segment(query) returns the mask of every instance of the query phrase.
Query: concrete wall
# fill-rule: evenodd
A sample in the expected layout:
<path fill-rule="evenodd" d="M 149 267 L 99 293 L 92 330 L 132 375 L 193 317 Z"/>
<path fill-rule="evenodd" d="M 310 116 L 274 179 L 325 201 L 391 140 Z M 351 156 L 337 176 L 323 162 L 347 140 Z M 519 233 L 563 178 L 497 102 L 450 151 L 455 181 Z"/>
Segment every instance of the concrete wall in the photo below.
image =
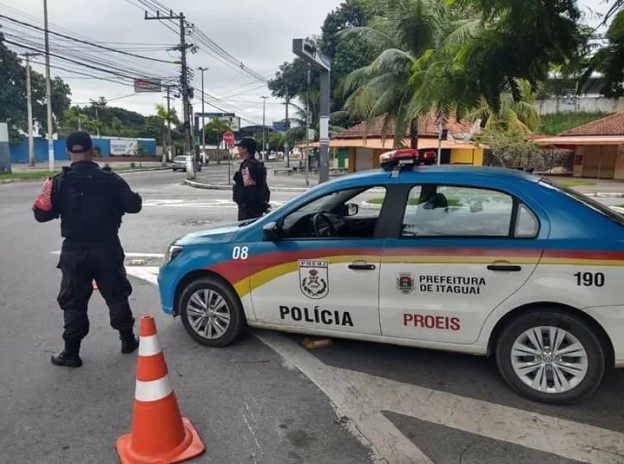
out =
<path fill-rule="evenodd" d="M 617 146 L 618 150 L 618 151 L 615 168 L 614 178 L 620 180 L 624 179 L 624 145 Z"/>
<path fill-rule="evenodd" d="M 574 112 L 603 112 L 612 113 L 624 111 L 624 99 L 620 99 L 616 98 L 612 99 L 601 97 L 561 97 L 544 100 L 539 100 L 535 102 L 534 106 L 540 115 L 544 115 L 557 113 Z"/>

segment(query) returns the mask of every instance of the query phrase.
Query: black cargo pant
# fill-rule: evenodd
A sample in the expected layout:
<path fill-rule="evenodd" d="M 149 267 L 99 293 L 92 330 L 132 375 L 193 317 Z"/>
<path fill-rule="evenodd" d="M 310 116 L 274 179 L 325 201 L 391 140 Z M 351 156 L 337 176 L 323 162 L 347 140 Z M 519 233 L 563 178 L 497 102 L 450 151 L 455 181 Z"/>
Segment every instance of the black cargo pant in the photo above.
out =
<path fill-rule="evenodd" d="M 238 221 L 240 221 L 252 219 L 261 217 L 264 213 L 256 211 L 243 207 L 244 206 L 239 206 L 238 211 Z"/>
<path fill-rule="evenodd" d="M 113 245 L 99 246 L 86 250 L 62 249 L 58 267 L 62 272 L 62 279 L 60 292 L 57 300 L 60 307 L 64 312 L 64 330 L 63 337 L 69 345 L 79 347 L 81 340 L 89 333 L 89 320 L 87 315 L 88 303 L 93 291 L 92 283 L 94 279 L 109 309 L 111 327 L 119 331 L 122 339 L 132 337 L 134 320 L 129 303 L 129 296 L 132 292 L 132 287 L 127 277 L 124 265 L 125 254 L 120 244 Z"/>

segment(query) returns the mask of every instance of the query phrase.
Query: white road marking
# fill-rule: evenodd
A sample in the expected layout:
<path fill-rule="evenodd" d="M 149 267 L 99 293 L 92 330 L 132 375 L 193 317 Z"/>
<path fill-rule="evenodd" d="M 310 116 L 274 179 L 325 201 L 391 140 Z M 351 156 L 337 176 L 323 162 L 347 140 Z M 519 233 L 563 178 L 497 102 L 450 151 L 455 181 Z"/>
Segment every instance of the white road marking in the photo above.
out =
<path fill-rule="evenodd" d="M 159 268 L 154 266 L 126 266 L 126 273 L 137 278 L 145 280 L 155 285 L 158 285 L 157 277 L 158 279 Z"/>
<path fill-rule="evenodd" d="M 237 207 L 236 203 L 230 200 L 215 199 L 211 200 L 191 200 L 191 201 L 167 199 L 157 199 L 153 200 L 148 200 L 143 203 L 143 206 L 148 207 L 166 207 L 189 208 L 235 208 Z M 280 201 L 271 201 L 270 204 L 276 207 L 285 203 Z"/>
<path fill-rule="evenodd" d="M 124 253 L 126 257 L 135 258 L 133 257 L 140 258 L 144 257 L 147 258 L 164 258 L 164 254 L 160 253 L 138 253 L 126 252 Z M 61 252 L 62 251 L 59 250 L 50 252 L 52 254 L 56 255 L 60 255 Z"/>
<path fill-rule="evenodd" d="M 277 333 L 260 330 L 254 335 L 281 356 L 286 365 L 294 366 L 310 379 L 331 401 L 339 417 L 347 416 L 351 421 L 346 425 L 362 443 L 371 449 L 377 462 L 399 464 L 432 464 L 431 460 L 393 425 L 381 412 L 388 411 L 484 437 L 509 443 L 579 461 L 594 464 L 621 464 L 624 460 L 624 433 L 497 404 L 409 384 L 350 370 L 328 366 L 293 341 Z M 156 283 L 157 268 L 129 267 L 129 274 Z"/>

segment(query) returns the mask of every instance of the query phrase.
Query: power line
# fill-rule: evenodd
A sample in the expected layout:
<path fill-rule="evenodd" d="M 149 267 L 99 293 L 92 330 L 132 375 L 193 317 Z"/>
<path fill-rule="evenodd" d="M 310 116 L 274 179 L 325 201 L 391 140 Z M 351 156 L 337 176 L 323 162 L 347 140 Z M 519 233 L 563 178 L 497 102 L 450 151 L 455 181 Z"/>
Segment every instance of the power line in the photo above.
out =
<path fill-rule="evenodd" d="M 92 79 L 105 81 L 126 86 L 134 87 L 134 85 L 129 83 L 104 77 L 94 76 L 91 74 L 84 73 L 80 71 L 68 69 L 60 66 L 54 65 L 50 65 L 51 68 L 63 71 L 68 72 L 82 76 L 87 76 Z M 43 66 L 45 64 L 40 62 L 32 61 L 32 63 Z"/>
<path fill-rule="evenodd" d="M 103 72 L 133 80 L 135 79 L 135 76 L 131 76 L 123 73 L 93 66 L 82 62 L 58 55 L 59 54 L 50 53 L 50 55 L 63 60 L 85 67 Z M 41 53 L 45 53 L 40 49 L 39 49 L 14 42 L 9 40 L 5 40 L 6 43 L 30 50 L 35 51 Z"/>
<path fill-rule="evenodd" d="M 53 35 L 101 49 L 122 54 L 127 56 L 161 63 L 172 64 L 172 63 L 168 61 L 127 52 L 119 50 L 76 38 L 72 37 L 49 30 L 47 32 Z M 0 14 L 0 18 L 34 29 L 41 31 L 45 30 L 38 26 L 31 24 Z"/>

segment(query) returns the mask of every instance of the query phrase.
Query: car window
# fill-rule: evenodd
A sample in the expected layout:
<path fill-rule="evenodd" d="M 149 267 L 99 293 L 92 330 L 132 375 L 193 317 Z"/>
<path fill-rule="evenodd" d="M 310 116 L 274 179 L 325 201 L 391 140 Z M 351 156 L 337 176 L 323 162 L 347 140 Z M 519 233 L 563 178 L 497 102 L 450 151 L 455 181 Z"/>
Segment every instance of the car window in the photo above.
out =
<path fill-rule="evenodd" d="M 281 221 L 284 238 L 296 239 L 301 238 L 329 238 L 330 236 L 319 236 L 318 231 L 314 226 L 314 215 L 324 214 L 331 222 L 336 234 L 330 238 L 373 238 L 375 230 L 382 206 L 386 197 L 386 187 L 358 187 L 358 188 L 341 190 L 327 194 L 313 200 L 284 217 Z"/>
<path fill-rule="evenodd" d="M 525 204 L 519 204 L 514 236 L 520 238 L 531 238 L 536 236 L 539 231 L 539 223 L 536 217 Z"/>
<path fill-rule="evenodd" d="M 509 236 L 514 204 L 513 197 L 502 192 L 486 189 L 439 185 L 424 185 L 412 187 L 405 208 L 402 231 L 402 237 L 429 236 L 494 237 L 505 237 Z M 523 219 L 522 226 L 523 233 L 527 233 L 531 226 L 530 220 Z"/>

